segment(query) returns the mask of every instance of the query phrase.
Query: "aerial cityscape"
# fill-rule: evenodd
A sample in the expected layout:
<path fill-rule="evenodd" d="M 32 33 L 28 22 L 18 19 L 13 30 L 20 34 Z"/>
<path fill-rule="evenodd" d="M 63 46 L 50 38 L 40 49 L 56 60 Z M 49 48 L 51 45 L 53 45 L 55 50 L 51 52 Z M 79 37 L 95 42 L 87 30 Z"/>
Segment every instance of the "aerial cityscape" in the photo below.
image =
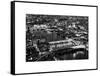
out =
<path fill-rule="evenodd" d="M 26 62 L 46 61 L 53 61 L 70 60 L 81 60 L 88 59 L 89 57 L 88 37 L 88 25 L 89 27 L 88 20 L 89 20 L 88 16 L 80 16 L 58 15 L 50 15 L 26 14 L 26 46 Z"/>

